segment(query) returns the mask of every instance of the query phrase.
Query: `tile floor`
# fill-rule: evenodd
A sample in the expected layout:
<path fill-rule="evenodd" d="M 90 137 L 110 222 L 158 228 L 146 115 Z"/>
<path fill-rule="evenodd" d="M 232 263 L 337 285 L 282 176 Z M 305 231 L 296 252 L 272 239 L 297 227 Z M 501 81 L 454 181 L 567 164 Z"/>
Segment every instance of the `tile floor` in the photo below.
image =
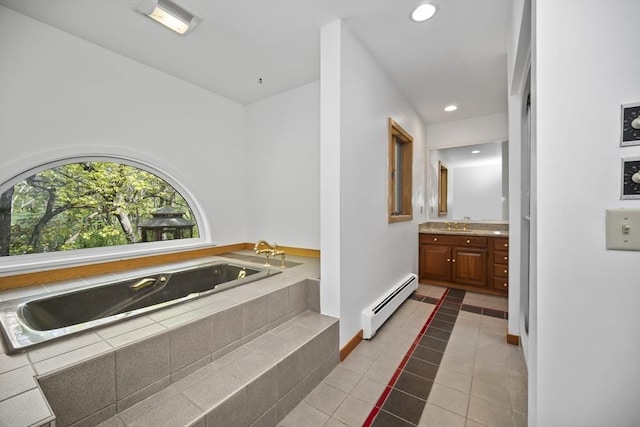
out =
<path fill-rule="evenodd" d="M 453 290 L 421 284 L 412 299 L 408 299 L 376 334 L 372 340 L 364 341 L 315 388 L 279 425 L 285 427 L 312 426 L 439 426 L 527 426 L 527 375 L 521 348 L 505 343 L 507 298 Z"/>

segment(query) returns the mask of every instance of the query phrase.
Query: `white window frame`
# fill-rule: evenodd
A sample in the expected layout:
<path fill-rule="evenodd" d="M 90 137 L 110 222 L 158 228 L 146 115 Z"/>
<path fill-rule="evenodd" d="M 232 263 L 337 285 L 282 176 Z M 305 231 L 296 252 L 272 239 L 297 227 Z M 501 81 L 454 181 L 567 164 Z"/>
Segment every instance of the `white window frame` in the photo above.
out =
<path fill-rule="evenodd" d="M 95 155 L 73 155 L 61 157 L 55 160 L 39 164 L 15 175 L 0 184 L 0 195 L 19 182 L 39 172 L 66 164 L 88 161 L 101 161 L 119 163 L 138 168 L 146 171 L 159 177 L 175 188 L 185 200 L 192 212 L 198 228 L 199 237 L 166 241 L 148 242 L 141 244 L 111 246 L 64 251 L 0 257 L 0 276 L 35 272 L 76 266 L 156 255 L 214 246 L 208 222 L 199 204 L 188 189 L 170 174 L 158 167 L 132 157 L 116 154 L 99 154 Z"/>

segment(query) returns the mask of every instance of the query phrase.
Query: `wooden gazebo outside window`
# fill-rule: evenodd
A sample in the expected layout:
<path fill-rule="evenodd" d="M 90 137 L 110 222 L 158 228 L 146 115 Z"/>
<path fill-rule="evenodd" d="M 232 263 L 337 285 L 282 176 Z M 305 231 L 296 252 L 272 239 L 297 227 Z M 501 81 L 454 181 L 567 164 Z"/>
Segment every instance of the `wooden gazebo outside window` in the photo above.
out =
<path fill-rule="evenodd" d="M 191 238 L 193 235 L 194 222 L 184 217 L 185 212 L 170 206 L 165 206 L 152 213 L 153 218 L 139 225 L 142 239 L 142 242 L 147 242 Z"/>

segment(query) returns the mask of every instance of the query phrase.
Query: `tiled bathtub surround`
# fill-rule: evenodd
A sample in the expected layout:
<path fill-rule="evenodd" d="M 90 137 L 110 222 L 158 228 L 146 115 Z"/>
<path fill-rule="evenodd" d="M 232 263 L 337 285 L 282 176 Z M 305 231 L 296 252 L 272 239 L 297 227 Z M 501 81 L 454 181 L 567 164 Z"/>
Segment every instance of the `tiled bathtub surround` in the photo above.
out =
<path fill-rule="evenodd" d="M 292 256 L 293 261 L 301 264 L 278 275 L 180 305 L 36 348 L 26 353 L 8 356 L 4 347 L 0 356 L 0 425 L 47 425 L 56 414 L 56 426 L 95 424 L 137 403 L 171 384 L 175 383 L 214 360 L 239 348 L 309 309 L 319 311 L 319 281 L 307 277 L 317 277 L 319 268 L 318 260 Z M 34 374 L 38 377 L 40 385 L 47 395 L 53 411 L 49 408 L 34 379 Z"/>
<path fill-rule="evenodd" d="M 280 420 L 337 365 L 339 360 L 338 345 L 338 319 L 307 311 L 178 381 L 166 386 L 156 394 L 125 410 L 100 425 L 104 427 L 113 426 L 225 426 L 274 425 Z"/>

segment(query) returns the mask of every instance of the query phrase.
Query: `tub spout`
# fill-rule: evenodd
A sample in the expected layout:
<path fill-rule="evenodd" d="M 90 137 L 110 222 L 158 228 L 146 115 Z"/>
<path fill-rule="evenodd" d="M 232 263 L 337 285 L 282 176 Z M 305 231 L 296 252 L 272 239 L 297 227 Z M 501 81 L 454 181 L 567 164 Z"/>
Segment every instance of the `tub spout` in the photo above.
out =
<path fill-rule="evenodd" d="M 157 279 L 153 278 L 145 278 L 141 279 L 130 286 L 131 290 L 139 290 L 145 288 L 154 284 L 157 282 L 163 282 L 167 281 L 165 276 L 161 276 L 161 277 Z"/>

